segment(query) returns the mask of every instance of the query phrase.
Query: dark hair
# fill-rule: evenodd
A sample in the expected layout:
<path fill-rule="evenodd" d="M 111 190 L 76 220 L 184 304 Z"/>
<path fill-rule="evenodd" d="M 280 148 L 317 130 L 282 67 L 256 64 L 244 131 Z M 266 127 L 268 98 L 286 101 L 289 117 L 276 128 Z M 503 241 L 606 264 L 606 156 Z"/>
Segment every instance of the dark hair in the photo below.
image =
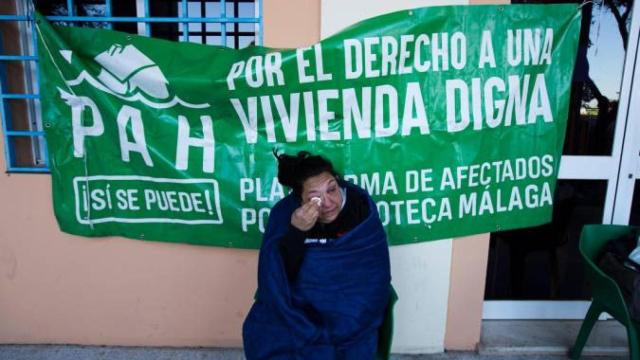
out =
<path fill-rule="evenodd" d="M 339 179 L 339 175 L 335 171 L 331 162 L 323 157 L 318 155 L 313 155 L 306 151 L 300 151 L 296 156 L 288 155 L 283 153 L 279 154 L 275 148 L 273 153 L 278 162 L 278 181 L 284 186 L 290 187 L 296 196 L 301 196 L 304 182 L 309 178 L 327 172 Z"/>

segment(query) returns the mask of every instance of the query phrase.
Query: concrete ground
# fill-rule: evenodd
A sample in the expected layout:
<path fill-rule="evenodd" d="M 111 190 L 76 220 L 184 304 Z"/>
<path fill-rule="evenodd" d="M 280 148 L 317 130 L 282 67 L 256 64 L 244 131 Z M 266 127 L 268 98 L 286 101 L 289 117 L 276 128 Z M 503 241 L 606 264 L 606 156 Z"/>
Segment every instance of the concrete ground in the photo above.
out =
<path fill-rule="evenodd" d="M 486 320 L 482 322 L 481 339 L 479 351 L 482 355 L 536 354 L 541 355 L 565 355 L 573 345 L 583 321 L 570 320 Z M 591 333 L 583 351 L 584 356 L 616 356 L 624 358 L 628 356 L 628 345 L 626 329 L 616 320 L 597 321 Z"/>
<path fill-rule="evenodd" d="M 452 352 L 428 355 L 392 355 L 391 360 L 470 360 L 474 359 L 487 360 L 554 360 L 567 359 L 566 355 L 575 339 L 582 321 L 546 321 L 542 320 L 528 321 L 483 321 L 481 343 L 477 352 Z M 197 348 L 170 348 L 52 345 L 0 345 L 0 360 L 238 360 L 245 359 L 241 349 Z M 604 360 L 619 360 L 628 359 L 626 331 L 617 321 L 599 321 L 592 332 L 583 353 L 583 359 Z"/>
<path fill-rule="evenodd" d="M 0 345 L 0 360 L 7 360 L 239 360 L 244 359 L 241 349 L 184 348 L 160 348 L 126 347 L 81 346 L 67 345 Z M 567 359 L 567 356 L 537 355 L 501 355 L 497 356 L 492 354 L 482 355 L 476 353 L 455 352 L 451 353 L 428 355 L 392 355 L 391 360 L 470 360 L 474 359 L 495 360 L 554 360 Z M 605 356 L 591 357 L 587 356 L 582 359 L 605 360 L 624 360 L 626 356 Z"/>

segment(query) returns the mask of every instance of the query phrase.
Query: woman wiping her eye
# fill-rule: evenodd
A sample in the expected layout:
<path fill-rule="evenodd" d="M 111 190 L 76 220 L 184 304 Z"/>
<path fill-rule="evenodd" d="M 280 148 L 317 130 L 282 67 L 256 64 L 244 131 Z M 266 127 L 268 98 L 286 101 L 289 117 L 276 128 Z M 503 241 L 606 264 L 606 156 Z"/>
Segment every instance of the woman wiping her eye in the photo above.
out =
<path fill-rule="evenodd" d="M 356 359 L 360 360 L 375 359 L 378 340 L 377 336 L 389 298 L 390 288 L 389 256 L 386 237 L 374 203 L 363 189 L 340 179 L 330 162 L 323 157 L 301 152 L 294 156 L 274 153 L 278 161 L 278 181 L 293 191 L 273 207 L 260 251 L 257 298 L 243 326 L 243 337 L 246 357 L 250 360 L 259 359 Z"/>

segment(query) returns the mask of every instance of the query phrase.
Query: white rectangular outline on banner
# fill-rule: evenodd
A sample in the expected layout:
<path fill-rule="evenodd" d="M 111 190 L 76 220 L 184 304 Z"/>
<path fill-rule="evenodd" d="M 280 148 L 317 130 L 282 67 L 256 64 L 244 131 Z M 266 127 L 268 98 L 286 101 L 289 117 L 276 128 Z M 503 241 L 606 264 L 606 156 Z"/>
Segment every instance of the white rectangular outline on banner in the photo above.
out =
<path fill-rule="evenodd" d="M 144 176 L 117 176 L 97 175 L 95 176 L 79 176 L 73 178 L 75 210 L 77 221 L 81 224 L 86 225 L 110 222 L 131 223 L 174 223 L 191 225 L 210 224 L 222 224 L 223 220 L 220 207 L 218 183 L 215 179 L 184 179 L 156 178 Z M 81 219 L 79 209 L 79 198 L 78 183 L 83 182 L 93 181 L 96 180 L 138 181 L 161 183 L 176 183 L 180 184 L 209 183 L 213 186 L 215 209 L 219 215 L 218 219 L 204 220 L 187 220 L 168 218 L 141 218 L 137 219 L 110 217 L 86 220 L 87 219 Z"/>

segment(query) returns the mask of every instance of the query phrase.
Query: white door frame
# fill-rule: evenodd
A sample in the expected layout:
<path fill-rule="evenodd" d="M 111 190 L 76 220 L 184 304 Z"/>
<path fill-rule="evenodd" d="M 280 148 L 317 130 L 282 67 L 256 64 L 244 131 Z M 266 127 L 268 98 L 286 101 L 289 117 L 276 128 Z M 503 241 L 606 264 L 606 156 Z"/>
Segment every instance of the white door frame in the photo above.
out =
<path fill-rule="evenodd" d="M 635 180 L 640 178 L 640 49 L 639 45 L 640 35 L 640 0 L 636 0 L 629 36 L 622 79 L 620 98 L 611 156 L 562 156 L 558 179 L 595 180 L 607 180 L 607 185 L 602 224 L 628 224 L 632 203 Z M 483 319 L 583 319 L 589 306 L 589 301 L 492 301 L 484 301 Z"/>
<path fill-rule="evenodd" d="M 614 211 L 612 215 L 612 223 L 625 225 L 629 223 L 629 218 L 631 210 L 634 188 L 637 179 L 640 179 L 640 44 L 638 44 L 638 32 L 640 32 L 638 25 L 640 16 L 636 16 L 634 20 L 636 26 L 635 30 L 636 44 L 635 58 L 627 57 L 627 61 L 634 66 L 634 71 L 629 80 L 631 91 L 630 96 L 624 98 L 626 101 L 624 105 L 628 108 L 628 113 L 625 134 L 622 147 L 622 153 L 618 178 Z M 636 12 L 638 12 L 638 7 L 635 8 Z"/>

